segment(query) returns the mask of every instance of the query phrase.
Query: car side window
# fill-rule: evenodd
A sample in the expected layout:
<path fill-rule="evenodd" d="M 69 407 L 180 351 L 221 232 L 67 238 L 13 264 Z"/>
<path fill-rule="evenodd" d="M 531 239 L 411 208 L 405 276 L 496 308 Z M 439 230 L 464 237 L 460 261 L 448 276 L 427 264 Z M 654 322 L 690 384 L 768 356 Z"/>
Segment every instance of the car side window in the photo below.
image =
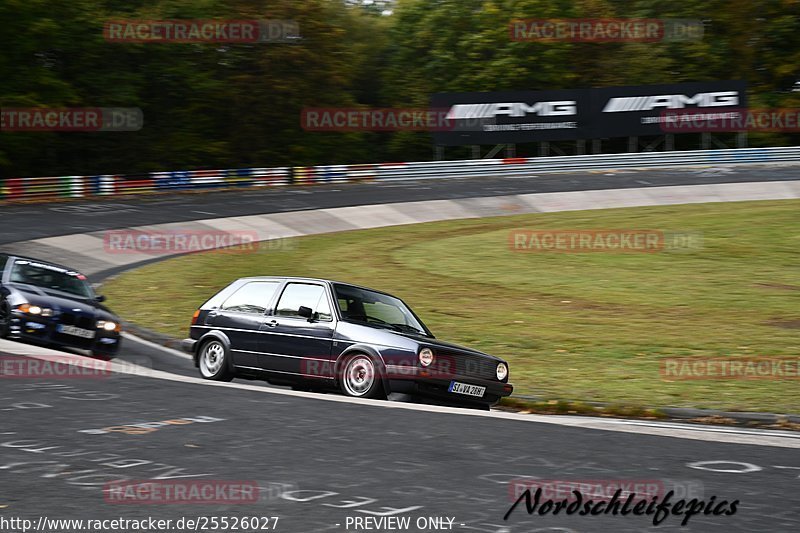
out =
<path fill-rule="evenodd" d="M 220 307 L 221 310 L 256 314 L 264 314 L 279 284 L 277 281 L 262 282 L 254 281 L 245 284 L 228 297 Z"/>
<path fill-rule="evenodd" d="M 323 290 L 321 294 L 318 302 L 315 308 L 313 308 L 316 313 L 315 318 L 321 321 L 332 321 L 332 315 L 331 310 L 327 296 Z"/>
<path fill-rule="evenodd" d="M 331 311 L 325 291 L 323 286 L 314 284 L 298 283 L 289 283 L 284 290 L 276 307 L 275 313 L 277 316 L 302 318 L 300 311 L 300 306 L 309 308 L 319 315 L 314 315 L 317 320 L 328 321 L 332 320 Z"/>
<path fill-rule="evenodd" d="M 363 304 L 367 316 L 373 317 L 388 323 L 395 324 L 406 324 L 407 322 L 404 315 L 402 313 L 398 308 L 379 302 Z"/>

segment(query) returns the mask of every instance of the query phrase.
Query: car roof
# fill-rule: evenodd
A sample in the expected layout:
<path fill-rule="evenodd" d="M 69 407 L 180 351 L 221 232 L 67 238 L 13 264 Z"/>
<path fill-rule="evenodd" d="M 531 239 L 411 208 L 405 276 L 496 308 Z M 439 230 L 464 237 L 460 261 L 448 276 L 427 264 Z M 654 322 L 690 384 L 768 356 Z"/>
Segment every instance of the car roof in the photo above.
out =
<path fill-rule="evenodd" d="M 329 279 L 291 276 L 250 276 L 239 279 L 239 281 L 245 280 L 254 281 L 262 280 L 262 281 L 273 280 L 302 281 L 335 284 L 379 293 L 396 298 L 395 296 L 380 290 L 351 283 Z"/>
<path fill-rule="evenodd" d="M 16 260 L 18 259 L 23 260 L 39 263 L 64 269 L 76 272 L 80 272 L 72 267 L 65 266 L 65 265 L 46 260 L 25 256 L 14 254 L 7 254 L 8 258 Z"/>

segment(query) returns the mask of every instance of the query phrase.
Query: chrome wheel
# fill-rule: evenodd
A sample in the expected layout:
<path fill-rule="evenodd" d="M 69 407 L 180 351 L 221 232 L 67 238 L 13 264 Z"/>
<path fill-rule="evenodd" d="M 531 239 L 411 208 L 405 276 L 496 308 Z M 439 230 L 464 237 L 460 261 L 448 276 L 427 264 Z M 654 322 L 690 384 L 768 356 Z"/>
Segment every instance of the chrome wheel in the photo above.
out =
<path fill-rule="evenodd" d="M 218 376 L 225 362 L 225 348 L 220 341 L 210 341 L 203 346 L 200 358 L 200 367 L 201 375 L 205 378 L 214 378 Z"/>
<path fill-rule="evenodd" d="M 372 360 L 368 357 L 364 355 L 358 355 L 349 359 L 345 366 L 342 377 L 342 385 L 347 395 L 357 397 L 363 397 L 370 393 L 374 386 L 376 378 L 375 371 L 375 366 Z"/>

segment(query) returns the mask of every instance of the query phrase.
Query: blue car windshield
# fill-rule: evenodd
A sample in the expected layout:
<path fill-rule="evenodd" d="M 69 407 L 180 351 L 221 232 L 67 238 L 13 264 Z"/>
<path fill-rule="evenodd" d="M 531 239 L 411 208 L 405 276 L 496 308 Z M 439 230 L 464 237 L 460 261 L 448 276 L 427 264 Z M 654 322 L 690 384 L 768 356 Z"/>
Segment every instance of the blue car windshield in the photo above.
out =
<path fill-rule="evenodd" d="M 337 303 L 342 316 L 345 320 L 360 322 L 410 333 L 417 333 L 427 336 L 431 334 L 413 313 L 400 299 L 378 292 L 346 285 L 336 284 L 335 289 Z"/>
<path fill-rule="evenodd" d="M 59 291 L 83 298 L 93 298 L 93 291 L 82 274 L 56 266 L 20 259 L 15 261 L 10 274 L 10 281 L 14 283 L 21 283 Z"/>

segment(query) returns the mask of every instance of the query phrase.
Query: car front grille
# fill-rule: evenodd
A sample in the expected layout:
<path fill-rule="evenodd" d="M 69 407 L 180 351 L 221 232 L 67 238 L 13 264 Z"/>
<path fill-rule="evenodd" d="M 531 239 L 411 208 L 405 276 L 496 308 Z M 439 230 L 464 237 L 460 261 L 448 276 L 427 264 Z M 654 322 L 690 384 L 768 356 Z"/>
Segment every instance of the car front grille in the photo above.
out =
<path fill-rule="evenodd" d="M 459 375 L 497 381 L 496 372 L 496 361 L 488 358 L 477 355 L 454 352 L 446 352 L 442 353 L 437 351 L 431 370 L 444 375 L 449 374 Z"/>
<path fill-rule="evenodd" d="M 94 318 L 70 313 L 62 313 L 58 319 L 58 323 L 89 330 L 95 330 L 96 326 L 96 322 Z M 94 344 L 95 338 L 85 338 L 77 336 L 60 333 L 56 331 L 53 335 L 54 342 L 60 342 L 70 346 L 74 346 L 80 348 L 91 348 Z"/>
<path fill-rule="evenodd" d="M 96 326 L 94 319 L 90 317 L 76 315 L 69 313 L 62 313 L 59 318 L 60 324 L 75 326 L 83 329 L 94 330 Z"/>

